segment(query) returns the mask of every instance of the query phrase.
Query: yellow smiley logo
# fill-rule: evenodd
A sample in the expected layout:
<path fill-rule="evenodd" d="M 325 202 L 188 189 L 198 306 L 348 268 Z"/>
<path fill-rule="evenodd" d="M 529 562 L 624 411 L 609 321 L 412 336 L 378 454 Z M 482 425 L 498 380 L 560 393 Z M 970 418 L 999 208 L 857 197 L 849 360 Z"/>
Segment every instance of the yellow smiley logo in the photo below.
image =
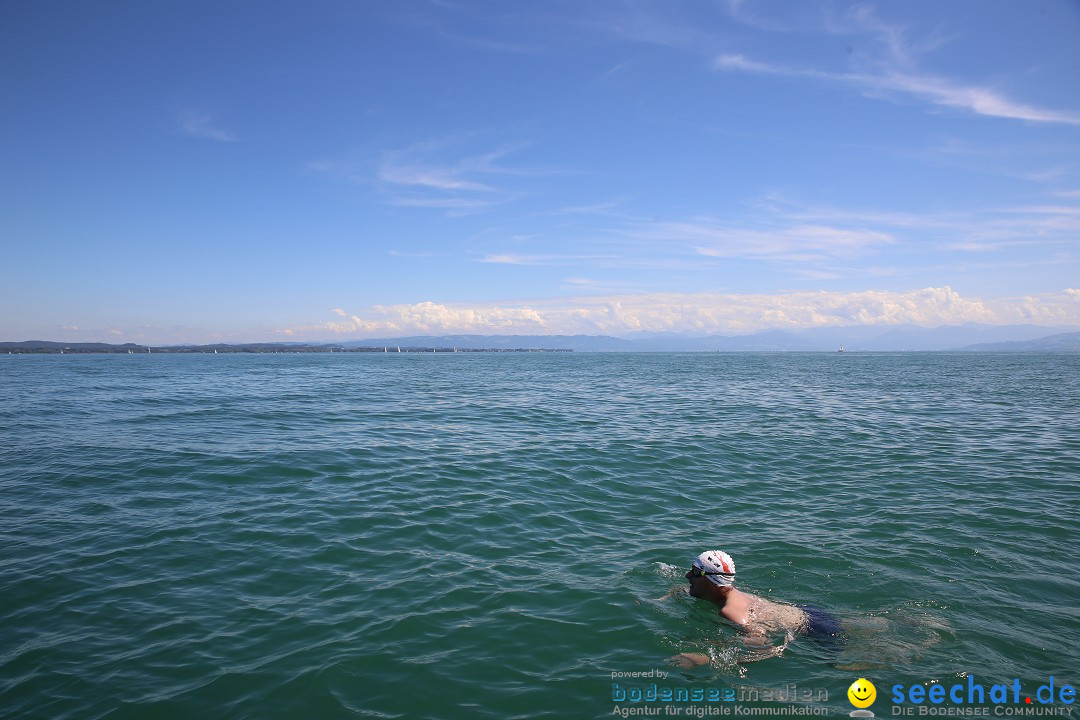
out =
<path fill-rule="evenodd" d="M 872 683 L 864 678 L 859 678 L 848 689 L 848 697 L 853 706 L 857 708 L 867 708 L 872 704 L 876 698 L 876 688 Z"/>

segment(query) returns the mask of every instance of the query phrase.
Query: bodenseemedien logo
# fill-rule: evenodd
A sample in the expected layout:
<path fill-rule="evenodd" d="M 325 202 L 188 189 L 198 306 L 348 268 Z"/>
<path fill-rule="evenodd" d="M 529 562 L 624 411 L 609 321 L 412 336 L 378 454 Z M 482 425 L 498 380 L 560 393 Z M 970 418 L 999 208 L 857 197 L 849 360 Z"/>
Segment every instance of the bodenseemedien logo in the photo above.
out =
<path fill-rule="evenodd" d="M 874 713 L 866 708 L 873 704 L 876 697 L 876 689 L 872 682 L 864 678 L 860 678 L 852 683 L 847 692 L 849 701 L 857 709 L 850 713 L 850 717 L 874 717 Z"/>

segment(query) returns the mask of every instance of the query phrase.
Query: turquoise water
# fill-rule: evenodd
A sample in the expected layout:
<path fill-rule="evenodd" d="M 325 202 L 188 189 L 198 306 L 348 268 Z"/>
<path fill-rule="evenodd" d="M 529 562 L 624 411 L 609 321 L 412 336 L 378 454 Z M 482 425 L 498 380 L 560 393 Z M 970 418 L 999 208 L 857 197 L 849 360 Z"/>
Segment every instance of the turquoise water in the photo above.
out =
<path fill-rule="evenodd" d="M 812 704 L 836 716 L 848 714 L 847 686 L 863 675 L 878 685 L 877 716 L 888 716 L 892 684 L 1020 681 L 1029 696 L 1052 675 L 1058 685 L 1080 681 L 1080 584 L 1076 573 L 1080 466 L 1080 355 L 826 354 L 589 354 L 8 356 L 0 359 L 0 628 L 0 712 L 6 718 L 453 718 L 612 717 L 612 682 L 740 690 L 825 689 L 830 699 Z M 797 637 L 780 657 L 758 661 L 708 604 L 684 596 L 655 600 L 677 585 L 694 554 L 712 547 L 729 551 L 738 565 L 738 585 L 777 601 L 823 605 L 843 621 L 849 638 L 839 650 Z M 710 663 L 685 671 L 665 662 L 677 652 L 705 652 Z M 612 672 L 671 671 L 663 681 L 612 680 Z M 741 705 L 768 707 L 758 694 Z"/>

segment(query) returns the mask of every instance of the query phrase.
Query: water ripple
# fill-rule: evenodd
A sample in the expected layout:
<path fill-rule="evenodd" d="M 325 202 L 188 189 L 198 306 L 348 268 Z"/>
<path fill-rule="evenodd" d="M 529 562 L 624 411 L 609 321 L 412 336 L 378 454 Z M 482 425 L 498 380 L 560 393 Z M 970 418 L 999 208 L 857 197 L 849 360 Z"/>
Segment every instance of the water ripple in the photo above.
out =
<path fill-rule="evenodd" d="M 1075 671 L 1080 635 L 1073 568 L 1080 455 L 1080 359 L 1070 355 L 828 354 L 518 355 L 380 356 L 19 357 L 0 373 L 0 488 L 6 503 L 0 530 L 0 701 L 7 717 L 101 718 L 170 717 L 538 717 L 610 715 L 610 672 L 651 669 L 676 652 L 705 652 L 711 664 L 674 675 L 671 682 L 767 689 L 790 681 L 828 688 L 838 713 L 854 666 L 873 667 L 896 683 L 924 682 L 944 670 L 1027 683 Z M 655 600 L 682 581 L 688 558 L 707 547 L 724 547 L 737 558 L 741 585 L 778 600 L 826 605 L 853 630 L 839 656 L 799 638 L 783 659 L 740 665 L 738 642 L 709 606 L 686 598 Z"/>

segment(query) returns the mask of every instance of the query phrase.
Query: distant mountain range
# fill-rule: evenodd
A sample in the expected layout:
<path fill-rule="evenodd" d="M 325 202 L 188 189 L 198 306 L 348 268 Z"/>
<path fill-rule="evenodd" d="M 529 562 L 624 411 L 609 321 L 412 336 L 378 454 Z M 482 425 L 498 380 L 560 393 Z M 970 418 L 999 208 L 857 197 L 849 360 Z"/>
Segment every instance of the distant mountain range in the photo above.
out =
<path fill-rule="evenodd" d="M 580 352 L 702 352 L 777 351 L 812 352 L 835 351 L 842 347 L 847 351 L 1009 351 L 1080 352 L 1080 328 L 1058 328 L 1030 325 L 995 326 L 968 324 L 933 328 L 896 326 L 885 329 L 869 326 L 819 328 L 794 331 L 771 330 L 747 335 L 686 335 L 674 333 L 639 333 L 622 338 L 598 335 L 455 335 L 372 338 L 330 343 L 267 343 L 151 346 L 151 352 L 329 352 L 341 349 L 353 351 L 365 350 L 440 351 L 457 349 L 462 351 L 569 350 Z M 110 353 L 147 352 L 147 345 L 94 343 L 67 343 L 47 341 L 0 342 L 0 352 L 41 352 Z"/>
<path fill-rule="evenodd" d="M 842 346 L 848 351 L 936 351 L 991 350 L 1012 351 L 1035 350 L 1064 351 L 1075 350 L 1075 339 L 1071 346 L 1068 337 L 1080 337 L 1080 329 L 1025 325 L 997 326 L 969 324 L 932 328 L 913 326 L 897 326 L 886 329 L 870 326 L 834 327 L 792 331 L 770 330 L 748 335 L 719 335 L 693 336 L 674 333 L 640 333 L 622 338 L 596 335 L 452 335 L 362 339 L 341 343 L 346 347 L 385 346 L 392 348 L 412 346 L 472 348 L 538 349 L 560 348 L 583 352 L 642 352 L 665 351 L 713 352 L 762 351 L 836 351 Z"/>
<path fill-rule="evenodd" d="M 1053 335 L 1033 340 L 1023 341 L 1011 341 L 991 343 L 981 343 L 968 346 L 964 350 L 977 351 L 1004 352 L 1080 352 L 1080 332 L 1072 332 Z"/>

